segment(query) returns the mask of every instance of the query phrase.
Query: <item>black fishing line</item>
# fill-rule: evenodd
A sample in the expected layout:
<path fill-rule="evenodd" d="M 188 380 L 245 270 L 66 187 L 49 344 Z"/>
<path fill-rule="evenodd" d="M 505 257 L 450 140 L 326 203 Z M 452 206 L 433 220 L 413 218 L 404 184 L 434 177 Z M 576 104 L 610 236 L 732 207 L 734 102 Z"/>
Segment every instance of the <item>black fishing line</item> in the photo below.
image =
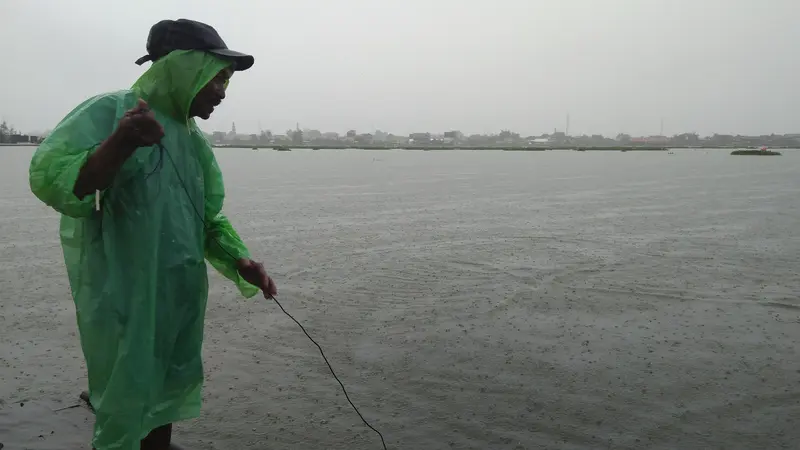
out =
<path fill-rule="evenodd" d="M 388 450 L 382 433 L 370 424 L 364 417 L 351 399 L 344 385 L 335 372 L 324 352 L 320 344 L 310 335 L 302 324 L 289 313 L 275 297 L 267 293 L 270 299 L 274 301 L 284 314 L 290 318 L 303 332 L 306 336 L 318 349 L 323 359 L 333 376 L 340 386 L 347 400 L 353 409 L 357 414 L 365 425 L 379 436 L 384 450 Z M 180 174 L 178 168 L 169 151 L 159 142 L 158 146 L 161 153 L 160 163 L 165 153 L 174 169 L 180 183 L 187 196 L 190 203 L 195 213 L 201 221 L 206 230 L 207 226 L 204 216 L 192 200 L 191 195 Z M 229 256 L 236 262 L 238 262 L 238 258 L 231 254 L 216 238 L 211 236 L 215 243 Z"/>
<path fill-rule="evenodd" d="M 161 169 L 163 166 L 163 160 L 165 148 L 160 143 L 159 146 L 159 157 L 154 167 L 150 173 L 146 175 L 145 180 L 146 181 L 151 176 Z"/>

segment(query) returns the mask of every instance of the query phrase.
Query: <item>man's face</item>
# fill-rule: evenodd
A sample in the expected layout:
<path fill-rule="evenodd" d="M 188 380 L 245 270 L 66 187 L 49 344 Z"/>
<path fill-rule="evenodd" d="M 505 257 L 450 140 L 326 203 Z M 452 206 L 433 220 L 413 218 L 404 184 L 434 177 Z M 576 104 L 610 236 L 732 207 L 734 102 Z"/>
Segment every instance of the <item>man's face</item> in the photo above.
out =
<path fill-rule="evenodd" d="M 225 97 L 225 91 L 229 80 L 233 74 L 233 70 L 229 68 L 225 68 L 218 73 L 215 78 L 210 81 L 207 85 L 203 87 L 193 100 L 190 109 L 190 117 L 198 117 L 206 121 L 213 112 L 216 106 L 218 106 Z"/>

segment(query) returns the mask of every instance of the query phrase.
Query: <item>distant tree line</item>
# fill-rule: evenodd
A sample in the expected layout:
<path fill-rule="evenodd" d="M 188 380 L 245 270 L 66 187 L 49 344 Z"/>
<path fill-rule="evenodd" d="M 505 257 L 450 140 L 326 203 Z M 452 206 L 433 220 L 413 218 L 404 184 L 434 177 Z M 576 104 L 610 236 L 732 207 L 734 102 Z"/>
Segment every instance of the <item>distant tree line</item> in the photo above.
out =
<path fill-rule="evenodd" d="M 11 136 L 14 135 L 19 134 L 17 130 L 12 126 L 11 126 L 5 121 L 0 122 L 0 143 L 11 143 Z"/>

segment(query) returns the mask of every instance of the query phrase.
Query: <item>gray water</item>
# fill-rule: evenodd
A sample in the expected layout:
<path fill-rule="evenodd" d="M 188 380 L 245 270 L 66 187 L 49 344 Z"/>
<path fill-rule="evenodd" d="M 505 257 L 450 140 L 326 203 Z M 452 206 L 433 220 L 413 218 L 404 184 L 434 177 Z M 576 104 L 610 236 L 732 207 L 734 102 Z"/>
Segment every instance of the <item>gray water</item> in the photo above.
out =
<path fill-rule="evenodd" d="M 390 449 L 752 449 L 798 448 L 800 437 L 800 365 L 796 350 L 800 341 L 800 151 L 785 151 L 781 157 L 731 157 L 727 151 L 679 151 L 668 153 L 574 152 L 258 151 L 231 149 L 217 151 L 229 191 L 225 209 L 252 250 L 277 280 L 283 305 L 319 340 L 362 413 L 385 434 Z M 351 410 L 314 346 L 276 306 L 263 299 L 242 300 L 228 282 L 212 277 L 205 349 L 207 379 L 203 417 L 177 426 L 176 439 L 193 449 L 380 449 L 380 442 Z M 57 216 L 34 199 L 26 187 L 30 149 L 2 149 L 0 156 L 0 396 L 7 405 L 29 398 L 69 405 L 86 383 L 72 305 L 57 239 Z"/>

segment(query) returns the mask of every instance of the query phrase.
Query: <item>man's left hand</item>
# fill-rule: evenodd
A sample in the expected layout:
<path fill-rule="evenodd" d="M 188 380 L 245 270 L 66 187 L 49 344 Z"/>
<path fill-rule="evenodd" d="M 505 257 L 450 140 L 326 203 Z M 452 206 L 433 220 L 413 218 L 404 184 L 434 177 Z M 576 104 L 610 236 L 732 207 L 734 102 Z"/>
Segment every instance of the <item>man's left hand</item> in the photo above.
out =
<path fill-rule="evenodd" d="M 262 264 L 247 258 L 244 258 L 237 261 L 237 268 L 240 275 L 247 282 L 261 289 L 266 298 L 270 298 L 277 295 L 277 289 L 275 283 L 267 274 Z"/>

